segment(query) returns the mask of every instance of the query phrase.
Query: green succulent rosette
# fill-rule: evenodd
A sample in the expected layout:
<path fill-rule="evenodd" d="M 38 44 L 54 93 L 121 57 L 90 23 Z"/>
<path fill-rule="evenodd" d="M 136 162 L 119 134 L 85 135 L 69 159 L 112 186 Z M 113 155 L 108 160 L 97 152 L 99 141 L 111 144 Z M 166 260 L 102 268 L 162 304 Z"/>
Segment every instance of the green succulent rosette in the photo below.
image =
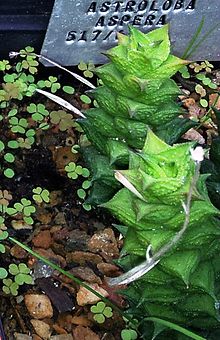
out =
<path fill-rule="evenodd" d="M 182 237 L 172 248 L 168 253 L 163 256 L 158 264 L 140 279 L 130 285 L 124 292 L 130 302 L 130 307 L 142 316 L 153 316 L 186 326 L 198 327 L 206 329 L 219 326 L 219 313 L 215 306 L 219 298 L 216 284 L 218 280 L 219 270 L 220 233 L 219 210 L 212 205 L 208 197 L 205 182 L 207 175 L 201 175 L 193 191 L 190 212 L 190 220 L 186 230 Z M 157 253 L 162 247 L 169 243 L 182 228 L 185 220 L 184 204 L 190 189 L 195 171 L 196 164 L 192 159 L 191 154 L 193 143 L 178 144 L 170 146 L 158 138 L 152 131 L 148 131 L 147 138 L 143 148 L 139 153 L 131 153 L 128 170 L 117 171 L 116 176 L 125 186 L 109 201 L 101 206 L 108 209 L 123 224 L 128 227 L 124 245 L 123 254 L 128 254 L 121 262 L 126 264 L 125 268 L 129 269 L 142 262 L 145 257 L 147 247 L 151 244 L 153 254 Z"/>
<path fill-rule="evenodd" d="M 118 188 L 116 182 L 113 178 L 113 171 L 115 167 L 128 167 L 129 157 L 129 151 L 143 148 L 148 126 L 170 143 L 174 142 L 195 123 L 187 119 L 179 118 L 183 111 L 176 99 L 181 91 L 171 78 L 180 68 L 189 62 L 172 55 L 170 51 L 170 43 L 167 24 L 163 27 L 146 34 L 142 33 L 133 27 L 130 27 L 130 36 L 119 35 L 119 44 L 105 53 L 111 62 L 96 69 L 96 73 L 101 80 L 103 84 L 90 92 L 91 97 L 96 101 L 97 107 L 85 111 L 86 119 L 78 119 L 93 147 L 84 151 L 85 157 L 91 168 L 94 176 L 91 202 L 101 203 L 111 196 L 113 191 Z M 102 183 L 102 190 L 108 193 L 104 199 L 103 194 L 94 189 L 97 181 Z M 103 171 L 97 174 L 97 162 L 102 164 Z M 106 159 L 104 162 L 100 161 L 100 156 L 103 161 L 103 155 Z M 107 175 L 109 167 L 112 171 Z M 103 189 L 104 183 L 106 187 Z"/>

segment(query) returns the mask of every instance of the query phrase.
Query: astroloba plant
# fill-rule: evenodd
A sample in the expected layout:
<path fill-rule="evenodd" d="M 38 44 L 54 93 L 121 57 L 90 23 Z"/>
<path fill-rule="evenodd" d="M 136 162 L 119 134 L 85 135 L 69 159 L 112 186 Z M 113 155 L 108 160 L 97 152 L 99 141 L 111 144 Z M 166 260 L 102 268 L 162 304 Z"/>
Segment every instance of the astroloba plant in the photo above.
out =
<path fill-rule="evenodd" d="M 114 176 L 125 186 L 113 198 L 102 206 L 106 208 L 127 227 L 123 252 L 124 256 L 119 261 L 126 271 L 132 269 L 121 277 L 108 280 L 113 285 L 132 283 L 122 291 L 129 301 L 130 311 L 145 327 L 145 333 L 147 319 L 159 318 L 186 327 L 206 330 L 220 327 L 218 306 L 219 294 L 218 282 L 220 271 L 219 253 L 220 249 L 220 231 L 219 210 L 214 207 L 210 201 L 207 192 L 205 182 L 207 175 L 200 175 L 197 161 L 194 155 L 193 143 L 186 143 L 170 146 L 156 136 L 152 131 L 148 131 L 147 137 L 142 151 L 130 153 L 129 169 L 117 171 Z M 164 330 L 163 326 L 158 333 L 159 339 L 183 339 L 179 335 L 167 333 L 159 334 Z M 156 339 L 156 332 L 152 338 Z"/>
<path fill-rule="evenodd" d="M 133 27 L 130 27 L 130 36 L 118 35 L 119 45 L 107 51 L 105 55 L 110 59 L 110 63 L 103 65 L 95 70 L 103 85 L 99 86 L 93 90 L 89 91 L 90 95 L 95 101 L 97 107 L 89 109 L 85 113 L 86 118 L 78 119 L 92 145 L 84 150 L 84 155 L 93 172 L 93 185 L 91 189 L 90 203 L 101 203 L 108 200 L 119 187 L 113 176 L 113 169 L 128 167 L 129 151 L 142 148 L 146 137 L 148 126 L 170 144 L 174 142 L 195 123 L 187 119 L 178 117 L 184 112 L 177 100 L 180 90 L 171 77 L 188 62 L 170 54 L 170 44 L 167 25 L 145 35 Z"/>

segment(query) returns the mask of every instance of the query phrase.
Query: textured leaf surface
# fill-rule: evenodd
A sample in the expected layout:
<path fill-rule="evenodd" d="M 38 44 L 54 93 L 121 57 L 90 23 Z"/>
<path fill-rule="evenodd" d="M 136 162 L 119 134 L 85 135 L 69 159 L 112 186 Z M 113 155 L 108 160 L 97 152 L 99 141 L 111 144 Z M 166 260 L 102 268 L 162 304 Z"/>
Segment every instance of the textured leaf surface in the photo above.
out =
<path fill-rule="evenodd" d="M 186 231 L 179 242 L 166 254 L 161 259 L 159 264 L 137 281 L 132 283 L 124 292 L 130 303 L 130 307 L 146 315 L 163 318 L 172 322 L 204 329 L 219 326 L 219 313 L 215 306 L 220 294 L 215 290 L 220 271 L 220 262 L 217 258 L 220 250 L 220 233 L 219 210 L 212 205 L 208 197 L 205 182 L 206 176 L 202 175 L 198 182 L 198 188 L 193 192 L 189 224 Z M 142 262 L 145 257 L 147 247 L 151 245 L 153 254 L 169 243 L 183 226 L 185 216 L 181 202 L 185 202 L 194 173 L 195 165 L 191 158 L 190 150 L 194 144 L 186 143 L 172 146 L 168 145 L 158 138 L 153 132 L 149 131 L 142 151 L 137 154 L 132 153 L 130 157 L 129 169 L 120 171 L 139 193 L 140 197 L 136 195 L 134 190 L 130 191 L 128 186 L 122 189 L 109 201 L 103 205 L 117 217 L 120 222 L 128 226 L 123 251 L 131 255 L 131 268 Z"/>
<path fill-rule="evenodd" d="M 111 62 L 96 69 L 96 73 L 104 84 L 89 92 L 92 98 L 96 100 L 98 107 L 90 109 L 85 112 L 86 118 L 79 120 L 88 138 L 96 149 L 102 154 L 108 157 L 109 165 L 114 164 L 117 168 L 128 167 L 128 149 L 142 149 L 149 127 L 154 129 L 160 136 L 170 143 L 174 142 L 194 124 L 189 120 L 178 118 L 184 111 L 177 102 L 177 97 L 180 93 L 180 89 L 170 77 L 176 73 L 187 62 L 170 54 L 170 43 L 167 24 L 147 34 L 143 34 L 134 27 L 130 27 L 130 33 L 128 37 L 119 34 L 119 45 L 111 49 L 105 53 Z M 90 199 L 93 203 L 93 194 L 98 192 L 92 189 Z M 97 180 L 93 179 L 93 187 Z M 98 200 L 96 195 L 94 202 Z M 112 186 L 108 182 L 108 187 Z M 100 197 L 99 202 L 103 202 Z"/>

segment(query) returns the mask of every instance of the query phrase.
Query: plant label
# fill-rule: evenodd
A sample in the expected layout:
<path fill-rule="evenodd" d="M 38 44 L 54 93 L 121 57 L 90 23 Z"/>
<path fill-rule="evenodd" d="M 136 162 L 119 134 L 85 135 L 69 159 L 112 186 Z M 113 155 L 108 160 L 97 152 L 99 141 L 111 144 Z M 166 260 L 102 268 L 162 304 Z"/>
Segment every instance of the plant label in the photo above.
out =
<path fill-rule="evenodd" d="M 117 32 L 127 33 L 130 24 L 144 32 L 147 32 L 162 25 L 169 23 L 173 53 L 181 57 L 187 46 L 200 25 L 202 18 L 204 18 L 204 23 L 201 34 L 196 40 L 197 48 L 190 57 L 191 60 L 220 60 L 220 7 L 219 0 L 160 0 L 156 1 L 144 0 L 114 0 L 108 1 L 98 0 L 94 1 L 88 0 L 55 0 L 54 6 L 46 34 L 41 53 L 45 56 L 63 65 L 77 65 L 82 61 L 97 64 L 105 62 L 108 59 L 101 53 L 117 44 Z M 207 38 L 203 37 L 211 31 Z"/>

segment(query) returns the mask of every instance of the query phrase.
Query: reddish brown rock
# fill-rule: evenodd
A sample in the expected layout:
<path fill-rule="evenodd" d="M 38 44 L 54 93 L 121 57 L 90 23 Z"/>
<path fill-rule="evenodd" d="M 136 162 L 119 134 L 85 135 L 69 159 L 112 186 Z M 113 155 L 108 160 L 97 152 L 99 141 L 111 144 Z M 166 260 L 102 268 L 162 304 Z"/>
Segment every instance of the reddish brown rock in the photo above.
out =
<path fill-rule="evenodd" d="M 14 245 L 16 246 L 13 246 L 10 250 L 11 255 L 16 258 L 19 259 L 23 259 L 28 257 L 28 253 L 22 248 L 18 245 Z"/>
<path fill-rule="evenodd" d="M 89 242 L 88 246 L 90 251 L 102 254 L 105 258 L 109 259 L 110 258 L 116 258 L 119 256 L 119 252 L 116 239 L 113 231 L 110 227 L 100 231 L 93 235 Z"/>
<path fill-rule="evenodd" d="M 61 241 L 67 239 L 67 237 L 69 237 L 70 232 L 67 228 L 63 228 L 60 226 L 53 226 L 51 231 L 50 229 L 50 231 L 53 236 L 53 240 L 56 241 Z"/>
<path fill-rule="evenodd" d="M 74 262 L 78 263 L 81 265 L 85 265 L 86 263 L 91 262 L 97 264 L 103 262 L 103 261 L 102 257 L 96 254 L 94 254 L 90 252 L 75 251 L 75 252 L 68 253 L 66 257 L 67 263 Z"/>
<path fill-rule="evenodd" d="M 41 224 L 45 224 L 46 225 L 50 224 L 50 223 L 52 219 L 52 214 L 50 213 L 43 207 L 38 206 L 37 213 L 36 218 L 37 216 L 37 220 L 41 222 Z"/>
<path fill-rule="evenodd" d="M 48 249 L 51 245 L 52 244 L 52 240 L 51 235 L 49 230 L 42 230 L 42 231 L 32 239 L 32 243 L 33 243 L 35 247 L 40 247 L 44 249 Z"/>
<path fill-rule="evenodd" d="M 111 277 L 115 277 L 119 276 L 122 272 L 116 265 L 109 263 L 103 263 L 105 262 L 97 264 L 97 267 L 101 273 L 102 273 L 106 276 Z"/>
<path fill-rule="evenodd" d="M 93 322 L 92 324 L 92 320 L 91 322 L 86 316 L 81 315 L 79 316 L 74 316 L 72 319 L 72 323 L 76 325 L 77 325 L 86 326 L 84 327 L 92 326 Z"/>
<path fill-rule="evenodd" d="M 87 267 L 78 267 L 71 269 L 69 272 L 74 275 L 74 276 L 79 278 L 84 281 L 86 281 L 90 283 L 96 283 L 101 284 L 102 282 L 102 281 L 93 271 L 93 270 Z"/>
<path fill-rule="evenodd" d="M 53 328 L 56 332 L 56 333 L 61 334 L 67 334 L 67 331 L 63 328 L 58 325 L 59 324 L 55 324 L 54 323 Z"/>
<path fill-rule="evenodd" d="M 42 339 L 39 335 L 35 334 L 32 335 L 32 340 L 42 340 Z"/>
<path fill-rule="evenodd" d="M 68 334 L 72 329 L 72 314 L 68 313 L 60 313 L 57 320 L 57 325 L 61 328 L 66 330 Z M 64 334 L 63 332 L 62 334 Z"/>
<path fill-rule="evenodd" d="M 100 337 L 89 328 L 90 327 L 77 326 L 73 331 L 74 340 L 100 340 Z"/>

